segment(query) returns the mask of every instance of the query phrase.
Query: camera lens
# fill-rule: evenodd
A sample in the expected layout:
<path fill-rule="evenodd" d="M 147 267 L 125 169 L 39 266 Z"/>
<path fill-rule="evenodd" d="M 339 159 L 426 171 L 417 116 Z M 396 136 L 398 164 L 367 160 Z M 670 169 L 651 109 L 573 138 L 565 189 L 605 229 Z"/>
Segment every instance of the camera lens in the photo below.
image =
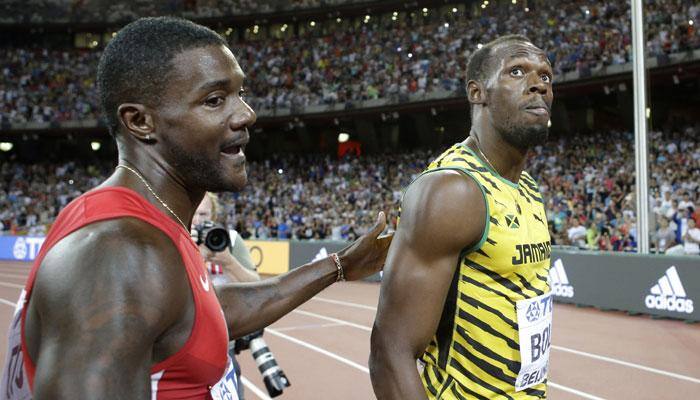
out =
<path fill-rule="evenodd" d="M 204 242 L 205 246 L 214 252 L 220 252 L 226 249 L 230 244 L 230 238 L 227 231 L 223 228 L 219 227 L 214 227 L 207 231 L 206 236 Z"/>

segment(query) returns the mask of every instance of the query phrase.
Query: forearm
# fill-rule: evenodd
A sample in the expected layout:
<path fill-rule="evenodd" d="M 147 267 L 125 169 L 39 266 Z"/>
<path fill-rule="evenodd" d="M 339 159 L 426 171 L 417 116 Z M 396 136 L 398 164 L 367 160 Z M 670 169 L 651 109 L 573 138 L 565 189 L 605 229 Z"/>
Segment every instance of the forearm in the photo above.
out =
<path fill-rule="evenodd" d="M 302 266 L 280 276 L 255 282 L 226 284 L 216 288 L 217 293 L 227 321 L 231 338 L 237 338 L 264 328 L 288 313 L 337 280 L 337 270 L 335 265 L 329 257 L 324 259 Z"/>
<path fill-rule="evenodd" d="M 260 277 L 257 273 L 246 268 L 242 266 L 239 266 L 236 268 L 225 269 L 226 273 L 229 277 L 229 278 L 235 282 L 255 282 L 260 281 Z"/>
<path fill-rule="evenodd" d="M 417 370 L 416 359 L 410 352 L 403 351 L 396 349 L 388 349 L 383 346 L 379 346 L 375 345 L 370 355 L 370 374 L 374 392 L 378 400 L 426 400 L 426 393 Z"/>

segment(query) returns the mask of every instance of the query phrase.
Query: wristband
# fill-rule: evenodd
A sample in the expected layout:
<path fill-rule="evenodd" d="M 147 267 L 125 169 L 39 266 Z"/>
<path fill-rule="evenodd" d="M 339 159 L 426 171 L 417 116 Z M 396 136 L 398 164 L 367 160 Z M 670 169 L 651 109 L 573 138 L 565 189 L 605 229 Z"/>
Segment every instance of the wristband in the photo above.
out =
<path fill-rule="evenodd" d="M 337 270 L 337 275 L 336 282 L 341 281 L 345 281 L 344 269 L 343 268 L 341 264 L 338 256 L 337 253 L 331 253 L 330 256 L 336 266 Z"/>

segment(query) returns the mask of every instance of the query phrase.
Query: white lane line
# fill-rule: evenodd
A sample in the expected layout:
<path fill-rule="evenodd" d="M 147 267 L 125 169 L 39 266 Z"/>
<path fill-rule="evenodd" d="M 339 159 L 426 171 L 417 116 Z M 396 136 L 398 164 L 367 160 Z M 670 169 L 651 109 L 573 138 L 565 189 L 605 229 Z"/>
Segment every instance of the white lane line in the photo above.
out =
<path fill-rule="evenodd" d="M 351 326 L 352 327 L 370 332 L 372 329 L 363 325 L 355 324 L 351 322 L 330 317 L 298 309 L 291 312 L 298 314 L 305 315 L 333 322 L 337 325 Z M 279 331 L 280 329 L 276 329 Z"/>
<path fill-rule="evenodd" d="M 617 359 L 600 355 L 577 350 L 561 346 L 551 345 L 553 349 L 599 360 L 645 371 L 695 383 L 700 383 L 700 379 L 659 369 Z M 317 300 L 351 307 L 371 309 L 375 311 L 377 309 L 355 303 L 341 301 L 315 297 L 311 300 Z M 346 321 L 349 326 L 354 326 L 355 324 Z M 368 327 L 367 327 L 360 328 L 367 331 Z"/>
<path fill-rule="evenodd" d="M 570 393 L 580 396 L 587 399 L 594 400 L 606 400 L 602 398 L 592 395 L 588 393 L 584 392 L 571 388 L 557 384 L 551 381 L 548 381 L 548 386 Z"/>
<path fill-rule="evenodd" d="M 370 369 L 329 351 L 316 346 L 309 343 L 284 334 L 280 333 L 273 329 L 266 328 L 265 331 L 297 344 L 315 351 L 334 359 L 368 374 Z M 561 390 L 592 400 L 605 400 L 605 399 L 571 388 L 553 383 L 549 380 L 548 384 Z"/>
<path fill-rule="evenodd" d="M 378 310 L 374 307 L 355 303 L 336 300 L 320 297 L 313 297 L 311 300 L 319 301 L 324 302 L 352 307 L 374 311 Z"/>
<path fill-rule="evenodd" d="M 0 273 L 1 278 L 2 277 L 11 278 L 23 279 L 26 280 L 28 276 L 29 275 L 24 274 L 20 275 L 21 274 L 12 274 Z"/>
<path fill-rule="evenodd" d="M 290 327 L 276 328 L 277 332 L 285 331 L 304 330 L 320 328 L 335 327 L 339 326 L 343 326 L 346 324 L 340 323 L 334 323 L 330 324 L 312 324 L 292 326 Z"/>
<path fill-rule="evenodd" d="M 24 289 L 25 286 L 23 285 L 8 283 L 4 282 L 0 282 L 0 286 L 10 287 L 15 288 Z"/>
<path fill-rule="evenodd" d="M 320 353 L 336 360 L 347 365 L 364 372 L 369 374 L 369 370 L 368 368 L 336 354 L 326 350 L 304 341 L 295 338 L 287 335 L 278 331 L 274 329 L 266 328 L 264 332 L 268 332 L 271 334 L 282 338 L 314 351 Z"/>
<path fill-rule="evenodd" d="M 624 361 L 612 358 L 590 353 L 585 352 L 555 345 L 552 345 L 551 348 L 561 351 L 567 352 L 581 356 L 599 360 L 641 370 L 666 376 L 678 379 L 700 384 L 700 379 L 650 367 L 634 363 Z"/>
<path fill-rule="evenodd" d="M 16 307 L 17 304 L 3 298 L 0 298 L 0 303 L 7 305 L 13 308 Z"/>
<path fill-rule="evenodd" d="M 271 400 L 271 398 L 246 378 L 242 375 L 240 376 L 241 380 L 244 386 L 254 393 L 256 396 L 263 400 Z"/>

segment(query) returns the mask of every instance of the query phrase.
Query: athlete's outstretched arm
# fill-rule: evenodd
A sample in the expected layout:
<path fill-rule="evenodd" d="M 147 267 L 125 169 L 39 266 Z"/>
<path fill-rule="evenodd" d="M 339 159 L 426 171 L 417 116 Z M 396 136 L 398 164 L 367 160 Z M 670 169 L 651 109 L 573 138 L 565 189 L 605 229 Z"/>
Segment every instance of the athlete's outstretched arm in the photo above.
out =
<path fill-rule="evenodd" d="M 264 328 L 291 311 L 337 280 L 337 269 L 335 264 L 329 257 L 321 260 L 304 265 L 278 277 L 250 283 L 235 283 L 217 286 L 216 290 L 228 324 L 231 338 L 237 338 Z M 355 280 L 372 275 L 380 270 L 384 264 L 388 248 L 391 242 L 391 236 L 378 237 L 386 225 L 384 214 L 380 213 L 376 223 L 369 232 L 338 253 L 347 280 Z"/>
<path fill-rule="evenodd" d="M 190 291 L 181 257 L 170 239 L 147 224 L 135 220 L 120 219 L 91 225 L 66 237 L 51 249 L 42 263 L 27 310 L 26 335 L 29 354 L 37 367 L 33 390 L 35 400 L 48 399 L 151 399 L 150 367 L 165 358 L 164 349 L 154 349 L 155 341 L 182 318 L 182 313 Z"/>
<path fill-rule="evenodd" d="M 382 282 L 378 310 L 371 337 L 370 372 L 374 390 L 378 400 L 426 400 L 426 393 L 417 370 L 416 361 L 425 349 L 437 329 L 447 295 L 459 261 L 460 253 L 480 240 L 485 224 L 485 206 L 483 196 L 477 184 L 470 178 L 455 171 L 437 171 L 423 176 L 410 186 L 403 199 L 400 222 L 388 255 Z"/>

